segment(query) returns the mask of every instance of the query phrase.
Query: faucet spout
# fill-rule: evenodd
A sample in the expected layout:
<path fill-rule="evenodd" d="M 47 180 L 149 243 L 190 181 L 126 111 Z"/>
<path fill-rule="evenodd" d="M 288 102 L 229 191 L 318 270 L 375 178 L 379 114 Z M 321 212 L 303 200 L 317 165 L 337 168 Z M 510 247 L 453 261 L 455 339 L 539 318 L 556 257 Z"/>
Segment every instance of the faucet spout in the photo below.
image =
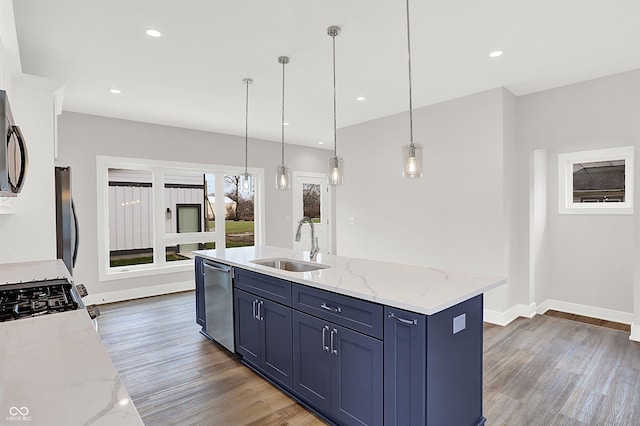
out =
<path fill-rule="evenodd" d="M 298 223 L 295 239 L 298 243 L 301 239 L 301 229 L 304 223 L 308 223 L 311 228 L 311 240 L 310 259 L 314 261 L 316 256 L 320 249 L 318 243 L 318 239 L 315 235 L 315 228 L 311 218 L 307 217 L 303 217 Z"/>

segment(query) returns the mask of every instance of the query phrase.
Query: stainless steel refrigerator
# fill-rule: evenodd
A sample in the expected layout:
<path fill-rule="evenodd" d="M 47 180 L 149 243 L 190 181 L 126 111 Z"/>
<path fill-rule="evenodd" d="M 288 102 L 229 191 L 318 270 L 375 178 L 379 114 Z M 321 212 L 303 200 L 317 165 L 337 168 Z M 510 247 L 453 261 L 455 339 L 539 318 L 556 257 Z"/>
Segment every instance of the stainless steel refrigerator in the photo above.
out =
<path fill-rule="evenodd" d="M 55 167 L 55 188 L 56 210 L 57 240 L 57 258 L 62 259 L 70 273 L 73 275 L 73 269 L 75 265 L 78 253 L 79 239 L 78 223 L 71 191 L 71 167 Z"/>

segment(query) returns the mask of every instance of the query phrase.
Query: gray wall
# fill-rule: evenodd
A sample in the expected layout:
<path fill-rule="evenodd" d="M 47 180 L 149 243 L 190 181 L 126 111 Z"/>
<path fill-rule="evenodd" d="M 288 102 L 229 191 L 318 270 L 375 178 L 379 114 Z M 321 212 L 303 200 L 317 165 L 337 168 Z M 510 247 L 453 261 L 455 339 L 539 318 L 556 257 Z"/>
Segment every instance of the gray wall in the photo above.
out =
<path fill-rule="evenodd" d="M 547 198 L 546 221 L 543 225 L 543 237 L 534 285 L 537 304 L 550 299 L 630 313 L 633 312 L 633 284 L 634 254 L 640 247 L 634 243 L 634 225 L 638 226 L 638 205 L 634 215 L 558 215 L 557 153 L 630 145 L 636 146 L 636 177 L 638 172 L 638 157 L 640 144 L 640 70 L 629 72 L 520 97 L 518 101 L 518 133 L 521 163 L 525 165 L 535 148 L 546 149 L 547 175 L 539 178 L 546 179 Z"/>
<path fill-rule="evenodd" d="M 101 155 L 185 162 L 244 166 L 244 137 L 225 135 L 69 112 L 64 112 L 59 118 L 59 156 L 55 165 L 72 166 L 72 190 L 79 218 L 81 231 L 80 249 L 74 275 L 76 280 L 86 285 L 90 293 L 104 293 L 193 280 L 192 273 L 174 273 L 104 282 L 98 282 L 96 170 L 96 156 Z M 292 212 L 292 191 L 280 191 L 275 188 L 275 167 L 280 161 L 281 150 L 278 143 L 249 139 L 249 167 L 264 168 L 265 175 L 266 244 L 291 248 L 293 234 L 290 219 Z M 292 145 L 286 145 L 287 164 L 294 170 L 324 172 L 328 151 Z"/>
<path fill-rule="evenodd" d="M 339 133 L 345 164 L 345 184 L 337 189 L 336 202 L 338 254 L 507 276 L 510 284 L 486 294 L 486 307 L 504 315 L 533 314 L 537 306 L 550 299 L 591 308 L 596 316 L 608 310 L 625 313 L 624 318 L 631 318 L 635 298 L 636 325 L 640 316 L 640 266 L 634 278 L 634 260 L 640 251 L 640 215 L 559 215 L 557 203 L 557 153 L 620 146 L 640 144 L 640 69 L 630 72 L 519 97 L 503 89 L 497 89 L 414 110 L 414 131 L 416 142 L 424 145 L 424 179 L 412 181 L 401 178 L 400 145 L 408 143 L 408 114 L 404 113 L 341 129 Z M 540 148 L 544 158 L 543 176 L 533 173 L 533 151 Z M 538 202 L 534 207 L 530 199 L 535 192 Z"/>
<path fill-rule="evenodd" d="M 509 222 L 504 217 L 512 211 L 504 206 L 504 143 L 505 121 L 504 112 L 505 91 L 501 88 L 414 110 L 414 140 L 424 146 L 424 178 L 411 180 L 402 178 L 401 145 L 409 142 L 409 125 L 408 112 L 340 129 L 340 153 L 344 156 L 345 182 L 336 192 L 337 253 L 341 255 L 362 257 L 463 271 L 507 276 L 507 260 L 505 256 L 505 241 L 508 237 Z M 500 310 L 506 310 L 508 291 L 503 287 L 487 297 L 487 305 Z M 513 138 L 509 135 L 508 144 L 514 144 Z M 349 218 L 355 218 L 355 224 L 349 224 Z"/>

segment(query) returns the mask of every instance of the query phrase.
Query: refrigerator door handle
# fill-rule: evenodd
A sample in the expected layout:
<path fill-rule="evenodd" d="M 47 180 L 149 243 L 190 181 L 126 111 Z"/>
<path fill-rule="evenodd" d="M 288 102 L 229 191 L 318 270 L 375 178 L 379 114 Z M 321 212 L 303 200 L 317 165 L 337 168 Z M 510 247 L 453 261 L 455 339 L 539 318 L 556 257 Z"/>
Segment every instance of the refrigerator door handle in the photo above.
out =
<path fill-rule="evenodd" d="M 71 203 L 71 209 L 73 218 L 74 228 L 74 236 L 75 234 L 72 260 L 72 264 L 75 269 L 78 252 L 79 244 L 79 231 L 78 220 L 74 202 L 72 198 Z"/>

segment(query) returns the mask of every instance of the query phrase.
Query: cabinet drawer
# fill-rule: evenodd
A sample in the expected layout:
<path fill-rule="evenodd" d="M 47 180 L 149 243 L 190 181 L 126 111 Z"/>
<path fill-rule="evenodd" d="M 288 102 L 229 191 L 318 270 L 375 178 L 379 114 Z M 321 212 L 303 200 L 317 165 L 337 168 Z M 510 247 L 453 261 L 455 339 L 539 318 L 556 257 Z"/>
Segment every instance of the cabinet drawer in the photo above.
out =
<path fill-rule="evenodd" d="M 378 304 L 298 284 L 293 284 L 293 307 L 299 310 L 366 334 L 379 339 L 383 337 L 383 306 Z"/>
<path fill-rule="evenodd" d="M 235 273 L 234 286 L 254 294 L 290 307 L 292 300 L 291 282 L 246 270 L 236 268 Z"/>

